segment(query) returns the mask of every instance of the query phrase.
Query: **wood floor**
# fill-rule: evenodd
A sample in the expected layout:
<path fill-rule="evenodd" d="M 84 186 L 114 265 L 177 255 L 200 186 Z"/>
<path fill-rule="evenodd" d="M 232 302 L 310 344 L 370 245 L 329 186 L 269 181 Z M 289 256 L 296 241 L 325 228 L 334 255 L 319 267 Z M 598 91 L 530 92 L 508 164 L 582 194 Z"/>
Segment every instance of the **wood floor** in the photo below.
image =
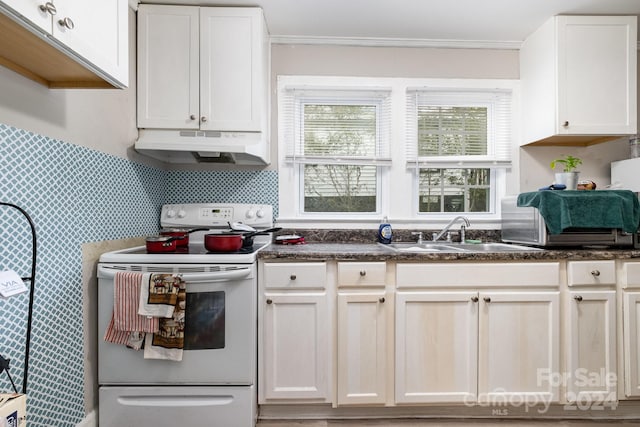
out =
<path fill-rule="evenodd" d="M 463 421 L 445 420 L 413 420 L 361 420 L 297 421 L 268 421 L 266 420 L 258 422 L 257 427 L 584 427 L 599 427 L 603 426 L 614 427 L 618 426 L 623 427 L 640 426 L 640 422 L 634 421 L 611 421 L 607 422 L 599 421 L 521 421 L 499 420 L 467 420 Z"/>

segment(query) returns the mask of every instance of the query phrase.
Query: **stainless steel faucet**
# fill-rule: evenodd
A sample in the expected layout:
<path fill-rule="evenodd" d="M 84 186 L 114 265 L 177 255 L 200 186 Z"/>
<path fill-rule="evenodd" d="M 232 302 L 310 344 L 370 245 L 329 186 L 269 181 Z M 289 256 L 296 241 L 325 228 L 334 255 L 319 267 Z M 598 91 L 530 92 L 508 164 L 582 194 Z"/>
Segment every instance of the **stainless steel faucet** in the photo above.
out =
<path fill-rule="evenodd" d="M 456 221 L 461 220 L 465 224 L 461 225 L 460 234 L 462 244 L 466 239 L 465 233 L 466 227 L 470 227 L 470 223 L 467 217 L 463 216 L 457 216 L 451 220 L 439 233 L 433 233 L 433 241 L 439 240 L 444 234 L 448 232 L 450 228 L 454 225 Z"/>

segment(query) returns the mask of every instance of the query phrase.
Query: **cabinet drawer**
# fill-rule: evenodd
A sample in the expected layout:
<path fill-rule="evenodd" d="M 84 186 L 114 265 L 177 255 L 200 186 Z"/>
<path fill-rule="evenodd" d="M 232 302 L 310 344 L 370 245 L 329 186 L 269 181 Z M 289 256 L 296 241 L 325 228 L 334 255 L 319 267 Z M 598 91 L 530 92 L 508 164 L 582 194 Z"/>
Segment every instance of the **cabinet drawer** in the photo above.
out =
<path fill-rule="evenodd" d="M 282 289 L 301 288 L 307 288 L 324 289 L 326 285 L 326 267 L 325 263 L 264 263 L 264 280 L 265 288 L 270 289 L 278 288 Z"/>
<path fill-rule="evenodd" d="M 569 262 L 567 267 L 568 283 L 569 286 L 591 285 L 612 285 L 616 283 L 615 264 L 615 260 L 609 260 L 607 261 L 575 261 Z"/>
<path fill-rule="evenodd" d="M 338 286 L 342 287 L 351 286 L 384 286 L 386 281 L 386 262 L 340 262 L 338 265 Z"/>
<path fill-rule="evenodd" d="M 420 263 L 412 264 L 406 263 L 397 265 L 397 288 L 420 287 L 528 287 L 534 286 L 543 287 L 556 287 L 560 286 L 559 262 L 521 263 L 453 263 Z"/>
<path fill-rule="evenodd" d="M 624 262 L 622 269 L 622 280 L 621 280 L 623 288 L 640 288 L 640 262 Z"/>

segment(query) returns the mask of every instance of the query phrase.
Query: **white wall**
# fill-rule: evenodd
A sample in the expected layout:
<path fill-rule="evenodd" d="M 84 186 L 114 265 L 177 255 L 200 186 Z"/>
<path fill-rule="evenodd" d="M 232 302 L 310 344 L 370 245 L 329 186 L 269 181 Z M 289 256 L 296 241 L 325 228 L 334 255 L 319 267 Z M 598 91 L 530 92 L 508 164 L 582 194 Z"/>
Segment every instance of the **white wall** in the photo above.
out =
<path fill-rule="evenodd" d="M 277 159 L 277 76 L 282 75 L 353 76 L 374 77 L 439 78 L 470 78 L 519 79 L 519 55 L 517 50 L 459 49 L 428 48 L 363 47 L 328 45 L 273 45 L 271 51 L 271 159 Z M 276 162 L 272 160 L 271 170 L 277 168 Z"/>
<path fill-rule="evenodd" d="M 330 75 L 384 77 L 465 78 L 488 78 L 519 79 L 519 55 L 517 50 L 417 48 L 363 47 L 321 45 L 272 45 L 271 88 L 272 115 L 271 120 L 272 159 L 277 159 L 277 113 L 276 80 L 278 75 Z M 569 154 L 582 158 L 584 163 L 580 168 L 581 178 L 595 181 L 600 189 L 610 183 L 610 162 L 628 158 L 627 137 L 616 141 L 585 147 L 523 147 L 519 149 L 519 159 L 514 159 L 514 177 L 508 186 L 507 192 L 532 191 L 552 183 L 554 178 L 554 172 L 548 165 L 552 160 L 564 154 Z M 274 170 L 277 165 L 273 164 L 269 167 Z"/>
<path fill-rule="evenodd" d="M 554 182 L 554 173 L 562 170 L 557 166 L 555 171 L 550 168 L 550 162 L 555 159 L 567 154 L 581 158 L 584 162 L 576 169 L 580 171 L 579 180 L 592 180 L 597 184 L 597 188 L 601 189 L 610 184 L 610 162 L 625 159 L 629 157 L 628 137 L 617 140 L 585 147 L 520 147 L 520 192 L 534 191 L 541 187 L 546 186 Z"/>

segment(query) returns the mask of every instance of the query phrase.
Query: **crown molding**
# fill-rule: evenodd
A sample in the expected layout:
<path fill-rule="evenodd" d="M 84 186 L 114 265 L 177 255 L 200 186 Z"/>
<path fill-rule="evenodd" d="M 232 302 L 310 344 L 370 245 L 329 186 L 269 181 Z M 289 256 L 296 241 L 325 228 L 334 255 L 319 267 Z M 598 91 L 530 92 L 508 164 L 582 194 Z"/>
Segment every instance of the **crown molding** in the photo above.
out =
<path fill-rule="evenodd" d="M 281 36 L 275 35 L 271 37 L 271 44 L 280 44 L 284 45 L 291 44 L 320 45 L 357 46 L 378 47 L 417 47 L 473 49 L 492 49 L 519 50 L 522 42 L 518 41 L 459 40 L 425 39 L 387 38 L 343 37 L 305 36 Z"/>
<path fill-rule="evenodd" d="M 523 42 L 519 41 L 448 40 L 440 39 L 412 39 L 390 38 L 365 38 L 343 37 L 305 36 L 280 36 L 276 35 L 271 37 L 271 43 L 284 45 L 291 44 L 322 45 L 358 46 L 379 47 L 415 47 L 448 48 L 473 49 L 490 49 L 519 50 Z M 636 50 L 640 50 L 640 41 L 637 41 Z"/>

